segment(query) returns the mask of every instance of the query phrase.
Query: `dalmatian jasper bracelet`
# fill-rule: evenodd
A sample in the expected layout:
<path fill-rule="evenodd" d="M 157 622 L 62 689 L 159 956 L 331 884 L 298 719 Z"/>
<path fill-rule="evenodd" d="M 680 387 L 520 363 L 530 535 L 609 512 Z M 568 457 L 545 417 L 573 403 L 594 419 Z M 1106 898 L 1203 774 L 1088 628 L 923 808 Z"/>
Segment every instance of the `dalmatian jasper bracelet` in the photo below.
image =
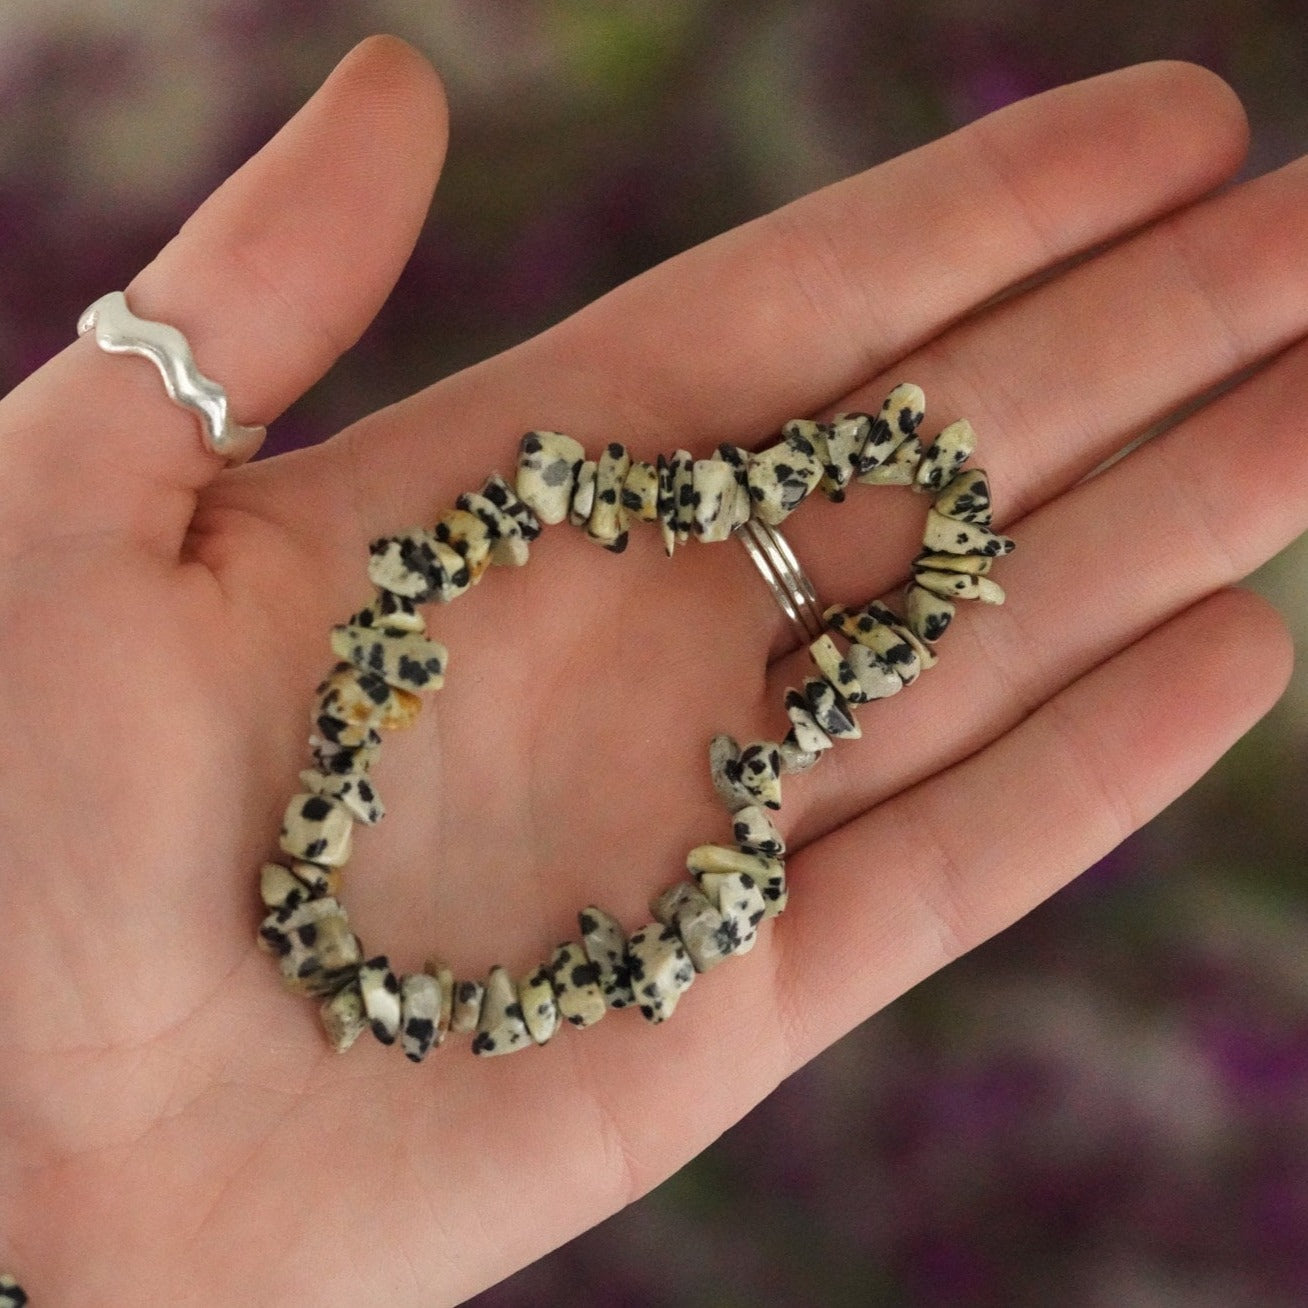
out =
<path fill-rule="evenodd" d="M 372 542 L 368 569 L 377 597 L 330 633 L 336 663 L 317 691 L 310 745 L 313 763 L 287 808 L 279 839 L 287 860 L 262 865 L 259 891 L 267 912 L 257 934 L 289 989 L 317 999 L 328 1041 L 343 1052 L 366 1030 L 418 1063 L 451 1032 L 469 1034 L 476 1054 L 504 1054 L 550 1040 L 562 1023 L 589 1027 L 614 1008 L 636 1005 L 651 1024 L 666 1021 L 697 974 L 753 949 L 761 922 L 786 908 L 785 845 L 769 814 L 781 807 L 781 775 L 809 768 L 836 740 L 860 737 L 853 706 L 897 693 L 937 661 L 932 647 L 949 626 L 959 600 L 1002 603 L 1003 590 L 987 576 L 995 557 L 1012 551 L 1013 541 L 993 532 L 986 472 L 963 466 L 976 445 L 969 422 L 954 421 L 924 447 L 917 433 L 925 412 L 919 387 L 901 383 L 874 416 L 859 413 L 785 423 L 779 442 L 757 453 L 726 444 L 704 460 L 681 448 L 651 465 L 611 442 L 595 460 L 569 435 L 533 430 L 522 439 L 513 487 L 495 473 L 433 524 Z M 445 962 L 430 958 L 422 971 L 399 974 L 385 955 L 367 956 L 338 897 L 355 823 L 378 823 L 384 809 L 369 777 L 385 732 L 413 724 L 425 694 L 443 685 L 448 651 L 428 635 L 420 604 L 452 601 L 479 580 L 491 564 L 521 566 L 542 526 L 569 521 L 611 552 L 625 549 L 632 520 L 658 524 L 669 557 L 679 543 L 723 541 L 752 518 L 775 527 L 815 489 L 842 501 L 849 482 L 906 486 L 934 496 L 901 617 L 881 603 L 824 612 L 829 630 L 808 646 L 818 673 L 784 695 L 789 730 L 782 740 L 745 743 L 719 734 L 708 749 L 713 786 L 732 818 L 732 844 L 701 844 L 686 855 L 690 876 L 654 898 L 651 920 L 627 936 L 615 918 L 592 904 L 579 913 L 579 939 L 560 943 L 550 958 L 519 978 L 498 965 L 483 979 L 459 979 Z M 842 651 L 830 632 L 850 642 Z"/>

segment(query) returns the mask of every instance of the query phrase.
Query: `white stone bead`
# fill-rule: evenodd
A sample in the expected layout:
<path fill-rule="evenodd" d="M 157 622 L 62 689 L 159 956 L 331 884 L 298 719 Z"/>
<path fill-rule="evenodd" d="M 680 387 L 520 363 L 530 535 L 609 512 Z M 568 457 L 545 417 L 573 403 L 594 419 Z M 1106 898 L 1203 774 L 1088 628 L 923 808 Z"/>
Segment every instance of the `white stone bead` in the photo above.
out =
<path fill-rule="evenodd" d="M 667 1020 L 673 1013 L 681 995 L 693 982 L 696 970 L 678 935 L 673 929 L 654 922 L 639 928 L 628 940 L 628 953 L 634 993 L 642 1015 L 649 1021 L 656 1024 Z"/>
<path fill-rule="evenodd" d="M 390 687 L 378 674 L 362 671 L 348 663 L 340 664 L 315 688 L 316 700 L 310 718 L 317 735 L 333 744 L 346 748 L 357 748 L 369 743 L 384 721 L 392 696 Z"/>
<path fill-rule="evenodd" d="M 713 902 L 721 908 L 721 891 L 724 884 L 734 891 L 743 890 L 734 883 L 715 881 L 705 884 L 704 878 L 741 875 L 749 878 L 760 893 L 765 917 L 777 916 L 784 909 L 787 896 L 784 864 L 780 858 L 719 845 L 703 845 L 695 848 L 687 855 L 687 866 Z M 738 912 L 753 912 L 757 907 L 748 896 L 748 889 L 743 887 L 748 903 L 738 906 Z M 751 925 L 747 919 L 743 925 Z"/>
<path fill-rule="evenodd" d="M 657 460 L 658 482 L 658 517 L 665 553 L 669 558 L 673 555 L 676 543 L 676 503 L 673 491 L 673 472 L 672 465 L 666 457 L 660 453 Z"/>
<path fill-rule="evenodd" d="M 287 807 L 280 834 L 280 847 L 295 858 L 330 866 L 343 866 L 350 856 L 353 825 L 352 816 L 344 806 L 324 796 L 307 793 L 294 795 Z"/>
<path fill-rule="evenodd" d="M 735 813 L 733 820 L 733 838 L 741 851 L 752 854 L 775 858 L 784 855 L 786 848 L 785 842 L 766 809 L 761 806 L 750 806 Z"/>
<path fill-rule="evenodd" d="M 697 973 L 707 971 L 734 953 L 735 942 L 723 916 L 694 883 L 682 881 L 667 889 L 654 899 L 651 908 L 654 919 L 676 931 Z"/>
<path fill-rule="evenodd" d="M 371 779 L 365 774 L 358 775 L 325 773 L 315 769 L 307 769 L 299 772 L 299 779 L 305 791 L 326 796 L 344 805 L 356 820 L 367 825 L 375 825 L 385 815 L 385 809 L 373 786 Z"/>
<path fill-rule="evenodd" d="M 16 1279 L 10 1275 L 4 1273 L 0 1278 L 0 1308 L 21 1308 L 29 1302 L 28 1296 Z"/>
<path fill-rule="evenodd" d="M 741 783 L 740 759 L 741 753 L 739 744 L 727 733 L 718 733 L 709 742 L 709 763 L 710 775 L 715 792 L 728 811 L 732 813 L 757 801 Z"/>
<path fill-rule="evenodd" d="M 958 572 L 977 576 L 988 574 L 994 563 L 994 557 L 981 555 L 954 555 L 922 552 L 913 561 L 913 567 L 937 571 Z"/>
<path fill-rule="evenodd" d="M 895 670 L 888 666 L 874 650 L 862 644 L 852 644 L 845 657 L 859 682 L 865 701 L 871 701 L 888 697 L 899 692 L 905 683 Z"/>
<path fill-rule="evenodd" d="M 790 687 L 785 693 L 784 705 L 797 746 L 803 752 L 819 753 L 831 748 L 834 743 L 830 736 L 820 727 L 804 695 Z"/>
<path fill-rule="evenodd" d="M 388 958 L 384 955 L 371 958 L 359 968 L 358 983 L 370 1028 L 378 1041 L 386 1045 L 394 1044 L 399 1032 L 401 1017 L 400 982 L 390 967 Z"/>
<path fill-rule="evenodd" d="M 509 1053 L 531 1046 L 532 1041 L 524 1019 L 516 985 L 505 968 L 497 966 L 491 968 L 486 985 L 480 1017 L 472 1045 L 472 1051 L 479 1056 L 495 1056 Z"/>
<path fill-rule="evenodd" d="M 767 449 L 750 455 L 748 478 L 753 516 L 770 525 L 777 525 L 799 506 L 821 479 L 824 469 L 813 443 L 796 423 L 788 423 L 783 429 L 783 440 Z"/>
<path fill-rule="evenodd" d="M 532 431 L 525 435 L 520 444 L 515 484 L 516 494 L 535 514 L 541 523 L 548 525 L 561 523 L 568 514 L 577 472 L 585 458 L 585 450 L 577 440 L 561 433 L 545 431 Z"/>
<path fill-rule="evenodd" d="M 440 1046 L 451 1029 L 455 983 L 453 972 L 445 962 L 431 956 L 424 963 L 424 972 L 436 979 L 440 992 L 440 1006 L 436 1022 L 436 1029 L 433 1042 L 434 1046 Z"/>
<path fill-rule="evenodd" d="M 991 523 L 991 496 L 986 472 L 978 467 L 959 471 L 937 496 L 934 502 L 934 507 L 938 513 L 948 517 L 988 527 Z"/>
<path fill-rule="evenodd" d="M 831 636 L 825 634 L 809 644 L 809 650 L 814 663 L 821 673 L 845 699 L 852 703 L 862 702 L 865 698 L 861 686 L 850 665 L 842 655 Z"/>
<path fill-rule="evenodd" d="M 756 741 L 743 747 L 738 760 L 739 776 L 739 785 L 750 798 L 751 803 L 760 804 L 771 809 L 779 809 L 781 805 L 781 764 L 779 746 L 776 742 Z"/>
<path fill-rule="evenodd" d="M 426 629 L 424 616 L 416 609 L 412 600 L 385 590 L 378 590 L 375 599 L 351 617 L 347 625 L 423 633 Z"/>
<path fill-rule="evenodd" d="M 806 678 L 803 684 L 804 695 L 810 712 L 822 730 L 830 737 L 837 739 L 856 739 L 861 737 L 861 730 L 847 702 L 825 678 Z"/>
<path fill-rule="evenodd" d="M 597 465 L 594 460 L 585 460 L 578 470 L 576 482 L 569 508 L 568 519 L 571 524 L 578 527 L 585 527 L 592 513 L 595 501 L 595 496 Z"/>
<path fill-rule="evenodd" d="M 925 413 L 925 398 L 922 389 L 911 383 L 900 383 L 894 387 L 884 401 L 878 414 L 871 422 L 859 459 L 859 481 L 869 472 L 885 464 L 906 440 L 913 439 Z"/>
<path fill-rule="evenodd" d="M 309 899 L 309 890 L 292 872 L 281 864 L 273 862 L 267 862 L 262 865 L 260 875 L 260 895 L 263 902 L 270 910 L 285 907 L 289 910 Z"/>
<path fill-rule="evenodd" d="M 916 437 L 909 437 L 900 443 L 886 462 L 856 477 L 859 483 L 870 485 L 913 485 L 924 453 L 922 446 Z"/>
<path fill-rule="evenodd" d="M 518 525 L 524 540 L 529 542 L 538 538 L 542 529 L 541 523 L 533 512 L 517 495 L 498 473 L 492 473 L 484 481 L 481 493 L 496 506 L 513 517 Z"/>
<path fill-rule="evenodd" d="M 337 1052 L 345 1052 L 369 1026 L 358 982 L 352 982 L 328 998 L 320 1007 L 320 1018 L 329 1041 Z"/>
<path fill-rule="evenodd" d="M 421 972 L 407 975 L 402 979 L 400 989 L 401 1014 L 400 1037 L 402 1050 L 410 1061 L 421 1062 L 434 1046 L 441 1009 L 441 988 L 436 978 Z"/>
<path fill-rule="evenodd" d="M 947 517 L 933 508 L 928 510 L 923 539 L 925 551 L 954 554 L 977 554 L 992 557 L 1011 552 L 1015 545 L 1011 539 L 990 531 L 987 527 L 956 518 Z"/>
<path fill-rule="evenodd" d="M 938 593 L 919 584 L 907 586 L 905 594 L 906 617 L 910 628 L 924 641 L 935 642 L 943 636 L 954 616 L 956 606 L 947 598 L 943 598 Z"/>
<path fill-rule="evenodd" d="M 693 497 L 693 469 L 695 460 L 689 450 L 677 449 L 670 458 L 675 535 L 677 544 L 685 544 L 689 539 L 693 529 L 694 508 Z"/>
<path fill-rule="evenodd" d="M 599 982 L 599 970 L 596 964 L 588 958 L 582 946 L 574 942 L 565 942 L 557 947 L 549 963 L 550 976 L 561 1017 L 571 1025 L 581 1027 L 592 1025 L 603 1017 L 607 1008 Z"/>
<path fill-rule="evenodd" d="M 543 964 L 520 981 L 518 988 L 519 1001 L 525 1024 L 533 1042 L 539 1045 L 548 1042 L 555 1033 L 561 1020 L 561 1014 L 554 993 L 548 966 Z"/>
<path fill-rule="evenodd" d="M 611 915 L 593 904 L 583 909 L 577 917 L 584 952 L 597 969 L 597 979 L 606 1004 L 611 1008 L 627 1007 L 633 1000 L 626 962 L 626 937 L 619 922 Z"/>
<path fill-rule="evenodd" d="M 331 646 L 334 653 L 358 670 L 371 673 L 393 687 L 418 694 L 440 689 L 443 684 L 449 657 L 446 647 L 420 633 L 372 629 L 350 625 L 333 627 L 331 634 Z"/>
<path fill-rule="evenodd" d="M 799 748 L 792 729 L 782 740 L 779 745 L 783 775 L 797 774 L 810 770 L 822 756 L 814 751 L 806 751 Z"/>
<path fill-rule="evenodd" d="M 456 506 L 473 513 L 486 525 L 491 535 L 490 557 L 492 564 L 504 566 L 522 566 L 528 561 L 529 549 L 519 521 L 511 514 L 480 492 L 465 492 L 456 499 Z"/>
<path fill-rule="evenodd" d="M 452 989 L 450 1031 L 459 1034 L 469 1034 L 476 1030 L 480 1017 L 484 994 L 484 986 L 480 982 L 473 980 L 455 980 Z"/>
<path fill-rule="evenodd" d="M 829 423 L 819 424 L 821 438 L 817 443 L 824 470 L 817 487 L 834 502 L 844 501 L 846 487 L 859 470 L 861 452 L 871 430 L 871 418 L 863 413 L 839 413 Z"/>
<path fill-rule="evenodd" d="M 692 471 L 692 494 L 694 503 L 693 530 L 696 538 L 705 543 L 719 542 L 728 539 L 733 529 L 745 520 L 736 518 L 738 486 L 735 472 L 730 465 L 719 459 L 695 460 Z"/>
<path fill-rule="evenodd" d="M 491 562 L 492 534 L 484 521 L 473 513 L 460 507 L 443 509 L 433 525 L 432 531 L 438 541 L 454 550 L 463 560 L 469 571 L 470 581 L 475 585 Z"/>
<path fill-rule="evenodd" d="M 766 902 L 760 887 L 749 872 L 701 871 L 695 874 L 701 889 L 722 914 L 727 923 L 727 928 L 735 937 L 735 952 L 741 954 L 749 953 L 756 943 L 758 926 L 768 915 Z"/>
<path fill-rule="evenodd" d="M 625 549 L 628 541 L 629 515 L 621 500 L 622 487 L 631 462 L 628 450 L 620 442 L 609 442 L 597 463 L 594 501 L 586 528 L 587 536 L 613 552 L 620 553 Z"/>
<path fill-rule="evenodd" d="M 976 437 L 970 423 L 964 418 L 947 425 L 926 448 L 916 473 L 915 482 L 919 490 L 938 491 L 951 481 L 958 469 L 975 450 Z"/>
<path fill-rule="evenodd" d="M 624 479 L 621 494 L 621 502 L 630 515 L 641 521 L 653 523 L 659 520 L 658 494 L 659 490 L 659 475 L 656 466 L 645 461 L 633 460 Z"/>

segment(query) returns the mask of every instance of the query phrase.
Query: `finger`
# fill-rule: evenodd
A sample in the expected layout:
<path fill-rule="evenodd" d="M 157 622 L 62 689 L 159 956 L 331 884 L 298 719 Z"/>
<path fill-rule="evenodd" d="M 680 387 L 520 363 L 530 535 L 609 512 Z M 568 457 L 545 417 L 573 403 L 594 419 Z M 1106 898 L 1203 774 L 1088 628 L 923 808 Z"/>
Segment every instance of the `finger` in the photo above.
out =
<path fill-rule="evenodd" d="M 443 490 L 460 489 L 494 463 L 509 464 L 520 432 L 542 426 L 570 431 L 589 444 L 620 438 L 642 455 L 683 442 L 700 451 L 726 439 L 747 442 L 835 398 L 1004 288 L 1193 198 L 1227 177 L 1243 157 L 1244 117 L 1230 90 L 1211 75 L 1189 65 L 1153 64 L 1097 78 L 1013 105 L 955 134 L 810 196 L 680 256 L 618 289 L 534 341 L 444 382 L 356 426 L 341 446 L 323 448 L 321 473 L 331 480 L 359 476 L 362 505 L 377 506 L 366 530 L 375 534 L 402 519 L 420 519 Z M 457 431 L 457 442 L 432 436 Z"/>
<path fill-rule="evenodd" d="M 922 385 L 928 397 L 926 433 L 965 413 L 979 434 L 976 464 L 989 472 L 998 523 L 1008 523 L 1085 475 L 1108 456 L 1194 398 L 1285 347 L 1308 330 L 1308 309 L 1289 270 L 1303 267 L 1308 256 L 1308 160 L 1302 160 L 1162 221 L 1103 255 L 963 323 L 832 406 L 832 410 L 876 408 L 892 384 L 904 376 Z M 810 504 L 786 522 L 786 535 L 821 595 L 832 601 L 879 593 L 902 577 L 920 538 L 924 502 L 914 497 L 874 495 L 856 486 L 848 504 Z M 782 617 L 757 591 L 752 600 L 772 632 L 774 653 L 793 649 L 796 640 Z M 865 551 L 855 544 L 874 520 L 884 547 Z M 1235 430 L 1248 430 L 1247 420 L 1234 413 Z"/>
<path fill-rule="evenodd" d="M 1240 580 L 1296 538 L 1308 525 L 1308 459 L 1299 418 L 1308 403 L 1308 343 L 1300 345 L 1190 418 L 1014 526 L 1022 546 L 996 570 L 1009 597 L 999 609 L 964 604 L 939 646 L 940 663 L 901 695 L 869 705 L 860 713 L 866 736 L 833 749 L 832 764 L 792 787 L 786 807 L 789 832 L 801 843 L 835 827 L 868 807 L 975 752 L 1016 725 L 1029 711 L 1160 623 L 1211 593 Z M 772 666 L 766 698 L 774 720 L 785 689 L 812 673 L 809 652 L 801 649 Z"/>
<path fill-rule="evenodd" d="M 1226 591 L 1204 601 L 1078 680 L 985 750 L 863 815 L 792 858 L 792 906 L 777 934 L 777 1006 L 788 1028 L 790 1064 L 797 1067 L 880 1006 L 1015 920 L 1088 867 L 1195 782 L 1278 699 L 1289 677 L 1293 649 L 1280 617 L 1256 596 Z"/>
<path fill-rule="evenodd" d="M 209 198 L 127 290 L 137 316 L 174 325 L 187 336 L 201 372 L 224 386 L 240 423 L 265 425 L 319 377 L 370 321 L 406 261 L 426 211 L 443 153 L 446 113 L 432 69 L 415 51 L 393 38 L 374 38 L 357 47 L 286 127 Z M 193 415 L 167 402 L 159 375 L 147 361 L 105 355 L 90 339 L 80 339 L 16 389 L 0 407 L 0 443 L 7 471 L 0 497 L 0 532 L 17 543 L 69 534 L 127 534 L 175 555 L 192 514 L 196 491 L 216 476 L 223 462 L 203 449 Z"/>

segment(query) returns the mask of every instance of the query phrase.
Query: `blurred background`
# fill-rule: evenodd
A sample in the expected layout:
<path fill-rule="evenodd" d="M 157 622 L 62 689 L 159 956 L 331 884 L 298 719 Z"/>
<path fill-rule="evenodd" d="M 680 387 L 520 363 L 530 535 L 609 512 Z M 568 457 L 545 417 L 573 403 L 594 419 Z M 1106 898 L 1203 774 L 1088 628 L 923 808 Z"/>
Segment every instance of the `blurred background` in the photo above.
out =
<path fill-rule="evenodd" d="M 1254 122 L 1252 173 L 1280 165 L 1308 146 L 1308 6 L 1298 0 L 1100 0 L 1093 6 L 1018 0 L 914 0 L 799 2 L 519 0 L 0 0 L 0 390 L 6 390 L 69 341 L 79 311 L 103 290 L 125 284 L 207 191 L 275 131 L 358 37 L 389 29 L 424 49 L 448 81 L 453 146 L 431 222 L 397 291 L 358 348 L 272 430 L 273 450 L 320 439 L 372 408 L 535 331 L 652 263 L 801 193 L 930 139 L 1019 96 L 1145 58 L 1178 57 L 1207 64 L 1237 87 Z M 473 1301 L 477 1308 L 534 1306 L 1033 1305 L 1230 1308 L 1308 1305 L 1308 940 L 1303 767 L 1308 730 L 1308 678 L 1300 675 L 1279 707 L 1185 798 L 1052 902 L 880 1014 L 787 1083 L 698 1160 L 642 1202 Z M 1252 580 L 1305 634 L 1308 552 L 1291 549 Z"/>

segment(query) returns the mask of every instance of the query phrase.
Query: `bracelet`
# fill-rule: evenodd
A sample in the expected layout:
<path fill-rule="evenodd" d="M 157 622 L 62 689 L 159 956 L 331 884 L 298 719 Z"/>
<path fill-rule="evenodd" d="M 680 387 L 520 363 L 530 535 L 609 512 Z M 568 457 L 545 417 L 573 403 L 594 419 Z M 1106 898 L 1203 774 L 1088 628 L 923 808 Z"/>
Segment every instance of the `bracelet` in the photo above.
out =
<path fill-rule="evenodd" d="M 984 470 L 963 467 L 976 443 L 967 420 L 952 422 L 924 447 L 917 433 L 925 412 L 921 388 L 903 383 L 892 390 L 878 414 L 840 413 L 828 422 L 797 419 L 784 424 L 779 442 L 757 453 L 725 443 L 707 460 L 680 449 L 650 465 L 614 441 L 594 460 L 572 436 L 535 430 L 522 438 L 513 487 L 495 472 L 434 522 L 371 543 L 368 572 L 377 597 L 330 633 L 336 663 L 318 688 L 309 743 L 313 761 L 285 812 L 279 846 L 290 860 L 263 864 L 258 885 L 266 913 L 258 932 L 259 945 L 276 957 L 285 987 L 318 1000 L 326 1037 L 341 1052 L 366 1030 L 419 1063 L 452 1032 L 470 1034 L 476 1055 L 502 1054 L 548 1042 L 563 1023 L 590 1027 L 610 1009 L 634 1005 L 654 1025 L 668 1019 L 697 974 L 753 949 L 760 924 L 786 908 L 785 844 L 769 815 L 781 806 L 781 776 L 809 768 L 836 740 L 860 737 L 853 706 L 894 695 L 937 661 L 932 647 L 948 629 L 959 599 L 1002 604 L 1005 593 L 988 575 L 994 558 L 1013 550 L 1013 541 L 992 531 L 989 485 Z M 667 555 L 690 538 L 711 543 L 739 535 L 809 649 L 818 673 L 784 695 L 789 730 L 782 740 L 741 743 L 721 733 L 708 749 L 712 784 L 732 819 L 732 844 L 702 844 L 687 854 L 689 876 L 652 900 L 652 920 L 627 935 L 616 918 L 593 904 L 579 912 L 579 934 L 518 980 L 496 965 L 484 980 L 458 979 L 444 960 L 428 959 L 420 972 L 397 973 L 384 953 L 367 957 L 339 897 L 355 823 L 376 824 L 385 812 L 369 776 L 386 731 L 413 725 L 425 693 L 441 688 L 448 651 L 429 636 L 420 605 L 461 596 L 494 564 L 521 566 L 542 527 L 566 519 L 613 553 L 626 549 L 631 520 L 658 523 Z M 814 489 L 841 501 L 850 482 L 904 486 L 935 495 L 904 599 L 905 618 L 877 601 L 855 610 L 821 607 L 777 527 Z"/>

